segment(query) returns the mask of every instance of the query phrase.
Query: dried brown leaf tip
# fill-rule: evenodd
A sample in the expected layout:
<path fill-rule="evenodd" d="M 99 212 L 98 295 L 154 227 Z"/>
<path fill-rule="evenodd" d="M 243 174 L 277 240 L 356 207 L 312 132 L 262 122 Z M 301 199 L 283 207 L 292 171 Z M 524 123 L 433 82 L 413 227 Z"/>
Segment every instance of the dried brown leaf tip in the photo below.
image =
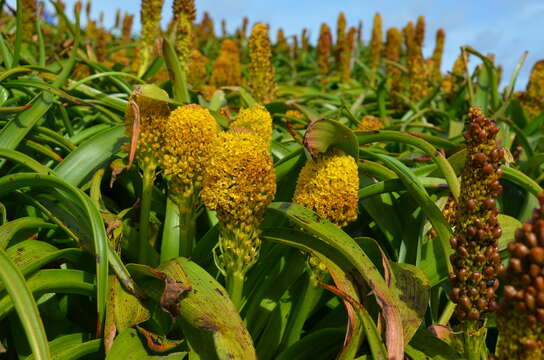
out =
<path fill-rule="evenodd" d="M 509 264 L 504 274 L 503 278 L 505 285 L 497 316 L 497 324 L 501 335 L 497 348 L 498 359 L 544 359 L 544 192 L 538 196 L 540 208 L 535 209 L 531 219 L 515 232 L 515 240 L 507 245 L 510 256 Z"/>
<path fill-rule="evenodd" d="M 485 117 L 479 107 L 469 110 L 468 128 L 464 135 L 467 145 L 467 155 L 465 165 L 462 171 L 461 194 L 457 205 L 454 236 L 449 240 L 455 252 L 451 257 L 453 271 L 449 276 L 452 286 L 450 297 L 457 304 L 456 313 L 460 320 L 478 320 L 484 317 L 484 313 L 496 311 L 495 293 L 499 286 L 498 275 L 502 270 L 498 248 L 498 240 L 502 233 L 498 220 L 498 212 L 495 199 L 503 191 L 499 180 L 502 174 L 501 161 L 504 156 L 504 150 L 496 147 L 495 136 L 499 130 L 494 120 Z"/>

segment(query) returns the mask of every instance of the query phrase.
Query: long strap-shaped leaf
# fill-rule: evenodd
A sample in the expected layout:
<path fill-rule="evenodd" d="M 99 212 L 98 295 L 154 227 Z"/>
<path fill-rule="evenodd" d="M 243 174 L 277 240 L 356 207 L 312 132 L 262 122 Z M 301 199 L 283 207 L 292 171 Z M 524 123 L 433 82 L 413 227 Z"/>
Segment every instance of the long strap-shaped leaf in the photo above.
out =
<path fill-rule="evenodd" d="M 449 186 L 452 193 L 456 199 L 460 193 L 460 184 L 454 170 L 443 154 L 428 142 L 416 136 L 396 131 L 382 130 L 376 133 L 370 133 L 356 132 L 357 138 L 358 136 L 359 145 L 381 141 L 392 141 L 404 143 L 417 147 L 431 157 L 441 171 Z"/>
<path fill-rule="evenodd" d="M 0 178 L 0 196 L 26 186 L 42 186 L 54 188 L 64 191 L 77 200 L 88 216 L 93 235 L 94 245 L 96 256 L 97 294 L 97 306 L 99 323 L 97 328 L 100 334 L 105 315 L 105 309 L 107 296 L 108 264 L 108 244 L 104 226 L 99 211 L 85 194 L 80 190 L 55 176 L 31 173 L 18 173 Z"/>
<path fill-rule="evenodd" d="M 386 323 L 386 343 L 390 360 L 402 359 L 404 350 L 402 322 L 399 309 L 396 305 L 397 301 L 380 273 L 371 260 L 352 238 L 344 232 L 337 226 L 322 218 L 313 212 L 299 205 L 285 202 L 275 202 L 270 205 L 269 209 L 280 213 L 288 218 L 292 222 L 303 229 L 315 238 L 308 244 L 304 244 L 327 256 L 341 267 L 344 271 L 351 272 L 355 271 L 368 285 L 372 290 L 382 310 Z M 293 246 L 299 247 L 303 244 L 293 242 Z M 274 230 L 267 234 L 272 234 Z"/>
<path fill-rule="evenodd" d="M 50 356 L 46 333 L 35 301 L 31 293 L 26 284 L 23 276 L 17 268 L 9 259 L 5 252 L 0 249 L 0 279 L 4 284 L 8 293 L 11 298 L 27 336 L 28 342 L 36 359 L 41 359 L 48 360 Z"/>

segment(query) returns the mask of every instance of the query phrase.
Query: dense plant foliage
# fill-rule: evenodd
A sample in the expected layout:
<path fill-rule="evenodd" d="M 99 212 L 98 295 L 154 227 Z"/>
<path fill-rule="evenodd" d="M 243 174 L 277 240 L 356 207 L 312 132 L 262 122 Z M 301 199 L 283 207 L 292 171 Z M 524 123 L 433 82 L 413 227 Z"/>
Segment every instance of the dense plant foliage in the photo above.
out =
<path fill-rule="evenodd" d="M 200 16 L 193 0 L 174 0 L 172 18 L 167 28 L 160 28 L 163 0 L 141 0 L 141 34 L 132 34 L 133 16 L 118 10 L 114 27 L 105 28 L 103 18 L 91 19 L 91 1 L 68 10 L 60 0 L 51 1 L 55 14 L 48 14 L 36 0 L 18 0 L 16 10 L 2 3 L 0 18 L 0 359 L 8 359 L 358 359 L 544 359 L 544 210 L 543 177 L 544 62 L 536 63 L 525 91 L 515 92 L 516 78 L 527 54 L 523 54 L 513 74 L 503 74 L 494 57 L 464 45 L 451 71 L 440 71 L 446 33 L 439 29 L 431 58 L 424 58 L 425 20 L 423 16 L 401 28 L 382 29 L 381 14 L 375 14 L 368 41 L 362 39 L 362 22 L 353 27 L 340 12 L 335 30 L 322 23 L 316 44 L 309 41 L 310 28 L 289 37 L 280 29 L 272 43 L 268 26 L 245 19 L 233 34 L 222 21 L 220 29 L 207 13 Z M 508 76 L 508 85 L 500 89 L 501 77 Z M 471 72 L 468 59 L 477 64 Z"/>

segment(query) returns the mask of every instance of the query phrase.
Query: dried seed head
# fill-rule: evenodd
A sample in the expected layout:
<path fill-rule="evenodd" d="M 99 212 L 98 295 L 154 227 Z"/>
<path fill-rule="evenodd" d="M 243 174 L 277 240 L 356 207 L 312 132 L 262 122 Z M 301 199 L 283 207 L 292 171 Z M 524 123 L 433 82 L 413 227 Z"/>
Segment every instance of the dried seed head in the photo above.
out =
<path fill-rule="evenodd" d="M 544 249 L 539 241 L 544 236 L 544 192 L 539 197 L 540 207 L 533 212 L 532 219 L 515 232 L 515 241 L 509 244 L 508 249 L 510 256 L 509 267 L 504 271 L 502 276 L 505 283 L 504 293 L 497 316 L 497 325 L 501 335 L 497 348 L 498 359 L 544 359 L 544 279 L 541 268 L 544 262 Z"/>
<path fill-rule="evenodd" d="M 477 316 L 483 316 L 487 312 L 493 311 L 495 292 L 498 286 L 497 275 L 501 270 L 500 259 L 498 252 L 498 239 L 502 232 L 496 219 L 497 210 L 494 197 L 499 195 L 493 186 L 500 176 L 500 153 L 496 148 L 494 137 L 496 133 L 492 130 L 496 127 L 495 121 L 484 117 L 478 107 L 470 110 L 466 133 L 467 145 L 467 156 L 465 165 L 462 171 L 461 194 L 456 208 L 454 241 L 456 253 L 456 261 L 451 263 L 458 276 L 452 281 L 452 285 L 466 292 L 471 306 L 479 309 Z M 484 295 L 487 299 L 487 307 L 482 308 L 484 302 L 479 302 L 480 294 Z M 484 280 L 483 284 L 480 276 L 467 276 L 476 273 L 481 274 Z M 472 319 L 476 312 L 468 313 L 468 318 Z"/>
<path fill-rule="evenodd" d="M 301 171 L 297 183 L 295 193 L 293 198 L 293 202 L 302 205 L 341 227 L 345 226 L 357 218 L 359 181 L 357 166 L 354 159 L 352 157 L 339 152 L 334 152 L 329 154 L 322 154 L 317 156 L 315 160 L 309 160 Z"/>

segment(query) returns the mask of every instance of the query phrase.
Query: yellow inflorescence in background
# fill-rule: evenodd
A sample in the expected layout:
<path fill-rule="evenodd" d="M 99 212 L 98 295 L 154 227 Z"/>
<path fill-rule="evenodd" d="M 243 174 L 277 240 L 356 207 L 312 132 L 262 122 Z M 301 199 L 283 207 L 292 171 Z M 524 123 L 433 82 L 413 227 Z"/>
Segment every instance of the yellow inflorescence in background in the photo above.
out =
<path fill-rule="evenodd" d="M 163 4 L 163 0 L 141 0 L 140 19 L 142 27 L 141 32 L 141 39 L 143 46 L 143 61 L 145 65 L 149 64 L 153 47 L 155 41 L 160 35 L 160 23 Z"/>
<path fill-rule="evenodd" d="M 370 48 L 370 57 L 369 66 L 372 71 L 377 71 L 378 67 L 380 63 L 382 47 L 382 40 L 383 36 L 382 31 L 382 21 L 380 13 L 376 13 L 374 18 L 371 41 Z"/>
<path fill-rule="evenodd" d="M 528 118 L 531 119 L 537 116 L 544 111 L 544 60 L 536 62 L 532 69 L 526 91 L 522 94 L 520 99 L 524 110 Z"/>
<path fill-rule="evenodd" d="M 241 109 L 230 124 L 229 123 L 230 128 L 243 128 L 251 130 L 265 141 L 266 145 L 270 143 L 272 138 L 272 117 L 265 107 L 259 104 L 255 104 L 248 108 Z"/>
<path fill-rule="evenodd" d="M 321 26 L 317 49 L 317 55 L 318 73 L 323 76 L 327 75 L 329 71 L 329 60 L 331 52 L 332 40 L 330 30 L 327 24 L 323 23 Z"/>
<path fill-rule="evenodd" d="M 384 53 L 384 58 L 391 62 L 398 63 L 400 58 L 402 41 L 402 36 L 400 32 L 397 28 L 389 28 L 386 34 L 386 43 Z M 402 71 L 396 66 L 389 63 L 386 66 L 386 71 L 389 76 L 387 80 L 393 94 L 401 92 L 403 88 L 402 83 Z"/>
<path fill-rule="evenodd" d="M 208 58 L 204 56 L 197 49 L 193 49 L 191 53 L 189 66 L 189 70 L 187 74 L 187 81 L 191 84 L 194 91 L 201 91 L 206 82 L 207 78 L 207 71 L 206 66 L 208 63 Z"/>
<path fill-rule="evenodd" d="M 268 27 L 264 24 L 256 24 L 251 33 L 249 43 L 249 50 L 250 62 L 249 66 L 250 82 L 250 86 L 252 94 L 257 101 L 262 103 L 269 102 L 274 98 L 275 94 L 276 86 L 273 80 L 275 71 L 271 61 L 272 57 L 271 48 L 268 32 Z"/>
<path fill-rule="evenodd" d="M 439 81 L 441 77 L 441 69 L 442 59 L 444 50 L 445 36 L 445 30 L 441 28 L 437 30 L 436 37 L 435 46 L 432 58 L 433 66 L 433 72 L 432 76 L 434 81 Z"/>
<path fill-rule="evenodd" d="M 32 42 L 32 37 L 35 31 L 35 25 L 37 16 L 36 12 L 37 12 L 37 0 L 22 0 L 22 5 L 24 10 L 22 13 L 23 37 L 23 41 L 28 42 Z"/>
<path fill-rule="evenodd" d="M 164 128 L 164 141 L 163 154 L 161 164 L 164 170 L 165 176 L 170 177 L 181 185 L 189 189 L 193 187 L 199 188 L 202 181 L 202 175 L 205 164 L 208 158 L 210 144 L 214 141 L 217 131 L 217 127 L 215 119 L 208 110 L 198 105 L 186 105 L 177 108 L 170 114 Z"/>
<path fill-rule="evenodd" d="M 356 130 L 361 131 L 375 131 L 380 130 L 384 128 L 384 124 L 383 120 L 378 117 L 371 115 L 365 115 L 361 120 L 358 125 Z"/>
<path fill-rule="evenodd" d="M 220 53 L 218 57 L 215 61 L 211 77 L 211 84 L 218 87 L 223 86 L 239 86 L 241 82 L 240 58 L 238 45 L 234 40 L 227 39 L 222 42 Z"/>
<path fill-rule="evenodd" d="M 295 193 L 293 198 L 293 202 L 304 206 L 330 221 L 342 227 L 353 221 L 357 218 L 359 181 L 357 166 L 353 157 L 337 152 L 320 155 L 314 160 L 308 161 L 301 171 L 297 183 Z"/>

